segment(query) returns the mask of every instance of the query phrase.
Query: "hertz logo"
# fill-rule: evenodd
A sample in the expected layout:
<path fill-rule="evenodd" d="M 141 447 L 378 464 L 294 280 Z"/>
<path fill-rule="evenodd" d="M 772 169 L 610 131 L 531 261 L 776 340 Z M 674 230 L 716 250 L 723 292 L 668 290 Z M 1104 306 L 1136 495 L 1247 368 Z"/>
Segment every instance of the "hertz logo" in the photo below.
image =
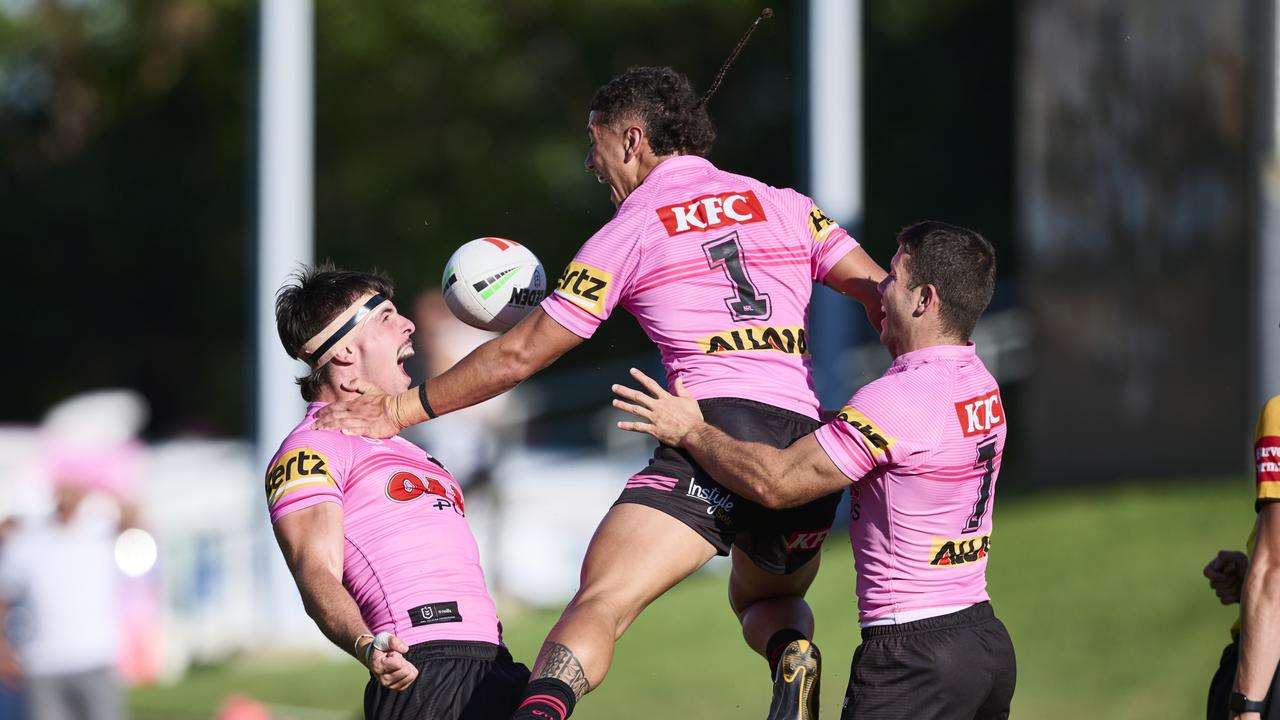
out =
<path fill-rule="evenodd" d="M 809 355 L 806 330 L 802 327 L 786 327 L 756 326 L 723 331 L 698 341 L 702 351 L 706 354 L 733 352 L 771 351 L 804 356 Z"/>
<path fill-rule="evenodd" d="M 577 261 L 571 261 L 557 281 L 556 294 L 570 301 L 598 317 L 602 316 L 612 280 L 612 274 Z"/>
<path fill-rule="evenodd" d="M 931 559 L 928 564 L 932 567 L 949 567 L 971 563 L 986 558 L 990 549 L 990 535 L 984 535 L 980 538 L 958 539 L 934 538 L 931 549 Z"/>
<path fill-rule="evenodd" d="M 883 454 L 896 442 L 893 438 L 882 432 L 872 420 L 856 408 L 852 406 L 846 406 L 837 414 L 836 419 L 842 420 L 848 423 L 863 436 L 868 444 L 868 449 L 874 453 Z"/>
<path fill-rule="evenodd" d="M 319 484 L 336 485 L 329 473 L 327 458 L 321 453 L 310 448 L 302 448 L 283 454 L 266 474 L 265 490 L 269 505 L 273 507 L 285 494 L 302 487 Z"/>

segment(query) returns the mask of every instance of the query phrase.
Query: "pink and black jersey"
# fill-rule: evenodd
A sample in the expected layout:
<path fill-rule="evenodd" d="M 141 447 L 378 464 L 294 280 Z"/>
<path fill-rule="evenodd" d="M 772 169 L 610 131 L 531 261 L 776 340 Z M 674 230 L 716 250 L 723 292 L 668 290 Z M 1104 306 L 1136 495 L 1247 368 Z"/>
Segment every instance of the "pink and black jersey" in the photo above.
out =
<path fill-rule="evenodd" d="M 936 345 L 899 356 L 882 377 L 860 389 L 836 419 L 820 428 L 814 435 L 834 464 L 853 481 L 850 535 L 854 550 L 860 617 L 864 625 L 883 617 L 911 617 L 919 611 L 941 608 L 961 608 L 987 600 L 985 572 L 991 539 L 993 498 L 1005 443 L 1006 425 L 998 385 L 970 346 Z"/>
<path fill-rule="evenodd" d="M 670 381 L 678 376 L 695 398 L 734 397 L 763 402 L 817 419 L 819 406 L 812 386 L 807 313 L 813 282 L 819 282 L 857 243 L 805 196 L 792 190 L 772 187 L 751 178 L 722 171 L 700 156 L 679 156 L 660 163 L 619 208 L 614 218 L 584 244 L 541 306 L 549 316 L 580 337 L 588 338 L 619 304 L 633 315 L 659 349 Z"/>
<path fill-rule="evenodd" d="M 438 461 L 402 437 L 379 440 L 310 429 L 316 413 L 325 403 L 311 403 L 302 422 L 287 437 L 271 462 L 266 478 L 266 493 L 272 523 L 289 514 L 328 501 L 342 506 L 344 525 L 343 583 L 372 632 L 390 631 L 410 645 L 432 640 L 461 640 L 500 643 L 498 618 L 483 577 L 477 546 L 464 515 L 464 501 L 459 485 Z"/>

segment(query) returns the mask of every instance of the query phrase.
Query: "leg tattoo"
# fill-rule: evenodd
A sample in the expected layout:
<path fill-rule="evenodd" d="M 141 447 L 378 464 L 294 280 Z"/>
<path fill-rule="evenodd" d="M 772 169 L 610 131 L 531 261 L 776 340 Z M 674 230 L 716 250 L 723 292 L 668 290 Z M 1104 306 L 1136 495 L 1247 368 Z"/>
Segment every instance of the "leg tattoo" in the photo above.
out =
<path fill-rule="evenodd" d="M 581 664 L 572 651 L 564 645 L 547 640 L 542 647 L 535 662 L 531 677 L 535 679 L 547 677 L 558 679 L 567 684 L 574 692 L 575 698 L 579 699 L 591 689 Z"/>

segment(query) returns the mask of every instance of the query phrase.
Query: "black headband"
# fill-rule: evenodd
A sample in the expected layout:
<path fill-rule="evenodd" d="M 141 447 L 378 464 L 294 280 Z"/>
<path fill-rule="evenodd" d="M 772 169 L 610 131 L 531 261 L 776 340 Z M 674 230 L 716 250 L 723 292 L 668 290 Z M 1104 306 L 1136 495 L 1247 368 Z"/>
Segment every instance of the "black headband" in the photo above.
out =
<path fill-rule="evenodd" d="M 345 323 L 339 328 L 308 357 L 308 364 L 314 359 L 321 357 L 352 330 L 371 310 L 387 300 L 382 294 L 375 294 Z"/>

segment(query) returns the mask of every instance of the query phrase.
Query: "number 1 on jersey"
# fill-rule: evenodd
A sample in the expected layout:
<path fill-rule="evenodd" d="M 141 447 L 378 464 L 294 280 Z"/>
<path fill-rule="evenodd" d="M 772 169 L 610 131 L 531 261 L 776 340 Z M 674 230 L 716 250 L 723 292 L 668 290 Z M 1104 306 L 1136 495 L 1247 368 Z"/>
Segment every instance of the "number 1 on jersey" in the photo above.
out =
<path fill-rule="evenodd" d="M 994 460 L 996 456 L 996 438 L 991 438 L 988 442 L 977 446 L 977 460 L 973 469 L 984 469 L 977 499 L 972 513 L 968 519 L 962 533 L 970 533 L 978 530 L 989 505 L 991 487 L 994 477 Z"/>
<path fill-rule="evenodd" d="M 736 231 L 727 235 L 708 242 L 702 245 L 710 269 L 721 268 L 735 288 L 735 295 L 724 299 L 734 321 L 756 320 L 760 321 L 767 320 L 771 314 L 771 305 L 769 295 L 758 291 L 750 279 L 742 259 L 738 233 Z"/>

